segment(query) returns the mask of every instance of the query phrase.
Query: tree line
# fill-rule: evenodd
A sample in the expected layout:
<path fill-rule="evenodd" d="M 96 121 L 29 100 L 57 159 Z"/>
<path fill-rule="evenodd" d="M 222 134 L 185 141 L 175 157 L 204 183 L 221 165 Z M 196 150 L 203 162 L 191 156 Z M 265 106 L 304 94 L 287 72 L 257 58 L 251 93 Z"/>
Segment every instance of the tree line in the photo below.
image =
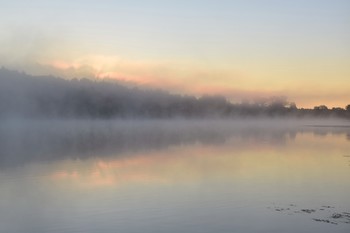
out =
<path fill-rule="evenodd" d="M 331 117 L 350 118 L 350 104 L 343 108 L 339 107 L 331 109 L 324 105 L 317 106 L 312 109 L 297 108 L 296 104 L 288 101 L 285 97 L 274 97 L 252 102 L 232 103 L 223 96 L 213 96 L 205 95 L 201 97 L 173 94 L 160 90 L 142 89 L 138 87 L 128 87 L 117 82 L 106 81 L 97 81 L 86 79 L 74 79 L 70 80 L 49 76 L 32 76 L 24 73 L 0 68 L 0 117 L 10 117 L 14 116 L 29 117 L 86 118 L 162 118 L 183 117 L 190 118 L 223 117 L 227 118 L 242 117 Z"/>

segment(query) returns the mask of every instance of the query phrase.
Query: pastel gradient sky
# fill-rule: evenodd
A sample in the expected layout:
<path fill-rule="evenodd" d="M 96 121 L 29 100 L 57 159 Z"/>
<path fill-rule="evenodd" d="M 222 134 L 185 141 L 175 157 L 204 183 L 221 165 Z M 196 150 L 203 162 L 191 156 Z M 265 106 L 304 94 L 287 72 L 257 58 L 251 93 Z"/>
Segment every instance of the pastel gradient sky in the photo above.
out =
<path fill-rule="evenodd" d="M 77 77 L 108 77 L 150 87 L 161 88 L 175 93 L 200 95 L 205 93 L 226 95 L 232 101 L 272 96 L 287 96 L 289 100 L 296 102 L 298 107 L 311 107 L 322 104 L 344 107 L 350 103 L 350 0 L 295 0 L 291 1 L 275 0 L 137 0 L 120 1 L 70 0 L 52 1 L 40 0 L 22 1 L 16 0 L 0 1 L 0 65 L 8 68 L 22 70 L 31 74 L 51 74 L 68 78 Z"/>

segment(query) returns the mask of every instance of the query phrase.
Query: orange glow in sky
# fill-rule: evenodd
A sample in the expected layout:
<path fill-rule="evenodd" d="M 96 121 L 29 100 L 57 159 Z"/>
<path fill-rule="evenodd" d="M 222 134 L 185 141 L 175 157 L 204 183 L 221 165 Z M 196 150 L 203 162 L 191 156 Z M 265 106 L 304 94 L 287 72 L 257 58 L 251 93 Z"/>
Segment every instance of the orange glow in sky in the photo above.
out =
<path fill-rule="evenodd" d="M 271 1 L 225 1 L 218 3 L 214 1 L 205 1 L 198 5 L 196 1 L 156 1 L 151 3 L 147 1 L 139 1 L 137 5 L 130 2 L 62 1 L 58 3 L 50 3 L 40 0 L 24 4 L 18 0 L 14 0 L 2 5 L 0 12 L 2 18 L 0 25 L 0 65 L 8 68 L 22 70 L 31 74 L 57 75 L 66 78 L 110 78 L 161 89 L 174 93 L 195 95 L 212 94 L 224 95 L 231 101 L 278 95 L 285 95 L 299 107 L 311 107 L 322 104 L 344 107 L 350 102 L 350 17 L 350 3 L 342 0 L 328 1 Z"/>

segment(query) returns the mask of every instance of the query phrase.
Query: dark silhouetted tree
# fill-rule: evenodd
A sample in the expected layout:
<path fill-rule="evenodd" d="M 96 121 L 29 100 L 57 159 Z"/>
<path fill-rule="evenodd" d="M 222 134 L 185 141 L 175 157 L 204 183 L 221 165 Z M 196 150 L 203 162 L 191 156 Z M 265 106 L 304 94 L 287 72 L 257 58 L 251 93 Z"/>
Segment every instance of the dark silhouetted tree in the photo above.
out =
<path fill-rule="evenodd" d="M 346 106 L 346 111 L 349 112 L 350 112 L 350 104 Z"/>

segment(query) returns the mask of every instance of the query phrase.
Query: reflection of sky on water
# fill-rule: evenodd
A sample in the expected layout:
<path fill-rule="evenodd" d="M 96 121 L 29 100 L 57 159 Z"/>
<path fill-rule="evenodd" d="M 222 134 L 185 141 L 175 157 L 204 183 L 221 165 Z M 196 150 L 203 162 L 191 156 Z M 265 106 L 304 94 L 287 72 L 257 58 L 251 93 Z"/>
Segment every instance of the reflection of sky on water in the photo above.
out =
<path fill-rule="evenodd" d="M 219 146 L 198 144 L 186 146 L 173 147 L 157 151 L 137 152 L 130 157 L 123 155 L 119 158 L 108 157 L 103 159 L 98 157 L 80 161 L 65 160 L 59 164 L 64 168 L 69 163 L 74 164 L 73 168 L 66 170 L 59 170 L 52 177 L 58 180 L 73 180 L 85 183 L 113 185 L 120 183 L 139 182 L 152 182 L 169 183 L 178 182 L 183 183 L 211 179 L 225 180 L 238 179 L 265 179 L 297 179 L 302 181 L 307 177 L 315 176 L 316 180 L 320 173 L 328 175 L 322 180 L 332 182 L 336 177 L 344 181 L 349 171 L 343 168 L 345 177 L 338 177 L 341 170 L 338 165 L 344 163 L 343 158 L 339 155 L 350 146 L 343 136 L 336 136 L 326 135 L 320 138 L 311 133 L 298 134 L 294 139 L 287 139 L 283 146 L 278 147 L 265 141 L 259 144 L 254 140 L 244 140 L 234 137 Z M 331 170 L 336 168 L 336 172 Z"/>
<path fill-rule="evenodd" d="M 12 145 L 0 142 L 8 148 L 1 151 L 2 165 L 0 169 L 0 232 L 113 232 L 117 229 L 122 232 L 204 232 L 348 232 L 349 225 L 333 225 L 315 222 L 308 214 L 285 217 L 266 208 L 270 206 L 296 204 L 302 208 L 311 208 L 324 205 L 333 205 L 339 210 L 349 211 L 350 170 L 344 156 L 349 153 L 350 143 L 347 137 L 349 128 L 324 128 L 285 126 L 274 127 L 257 125 L 197 124 L 133 124 L 128 126 L 115 125 L 102 129 L 95 125 L 88 129 L 78 125 L 65 128 L 59 127 L 55 130 L 26 128 L 31 137 L 26 137 L 18 131 L 11 136 L 20 140 Z M 11 160 L 5 156 L 16 144 L 25 146 L 16 150 L 16 160 Z M 14 224 L 13 219 L 23 219 L 20 224 Z M 36 140 L 48 143 L 31 145 Z"/>

